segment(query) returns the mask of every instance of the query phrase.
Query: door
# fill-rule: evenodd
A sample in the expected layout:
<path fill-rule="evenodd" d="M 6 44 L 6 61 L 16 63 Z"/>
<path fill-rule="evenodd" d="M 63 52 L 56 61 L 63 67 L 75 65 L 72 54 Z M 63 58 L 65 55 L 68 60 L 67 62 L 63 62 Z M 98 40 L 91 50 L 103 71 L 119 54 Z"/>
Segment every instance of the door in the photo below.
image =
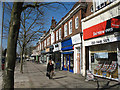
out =
<path fill-rule="evenodd" d="M 73 72 L 74 62 L 73 57 L 73 53 L 69 54 L 69 71 L 72 72 Z"/>
<path fill-rule="evenodd" d="M 81 64 L 80 66 L 80 48 L 77 48 L 77 73 L 80 73 L 81 69 L 80 71 Z"/>

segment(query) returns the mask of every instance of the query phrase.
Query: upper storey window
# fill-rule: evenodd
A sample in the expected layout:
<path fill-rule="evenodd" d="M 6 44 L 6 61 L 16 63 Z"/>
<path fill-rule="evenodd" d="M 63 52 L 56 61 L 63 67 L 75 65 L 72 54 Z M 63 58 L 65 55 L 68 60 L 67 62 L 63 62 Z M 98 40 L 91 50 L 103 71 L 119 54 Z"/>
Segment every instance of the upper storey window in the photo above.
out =
<path fill-rule="evenodd" d="M 113 2 L 116 0 L 95 0 L 96 6 L 96 10 L 98 10 Z"/>
<path fill-rule="evenodd" d="M 70 20 L 69 23 L 69 34 L 73 33 L 72 32 L 72 20 Z"/>
<path fill-rule="evenodd" d="M 64 37 L 68 36 L 67 35 L 67 22 L 64 26 Z"/>
<path fill-rule="evenodd" d="M 78 15 L 75 19 L 75 29 L 78 29 Z"/>

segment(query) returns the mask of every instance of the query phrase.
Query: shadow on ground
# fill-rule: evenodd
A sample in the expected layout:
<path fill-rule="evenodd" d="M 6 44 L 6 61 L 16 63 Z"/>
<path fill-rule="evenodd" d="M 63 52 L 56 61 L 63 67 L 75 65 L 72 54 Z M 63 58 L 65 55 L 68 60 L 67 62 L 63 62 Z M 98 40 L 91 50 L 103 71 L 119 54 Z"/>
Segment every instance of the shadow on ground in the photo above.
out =
<path fill-rule="evenodd" d="M 59 79 L 67 77 L 68 76 L 62 76 L 53 78 L 54 79 Z"/>

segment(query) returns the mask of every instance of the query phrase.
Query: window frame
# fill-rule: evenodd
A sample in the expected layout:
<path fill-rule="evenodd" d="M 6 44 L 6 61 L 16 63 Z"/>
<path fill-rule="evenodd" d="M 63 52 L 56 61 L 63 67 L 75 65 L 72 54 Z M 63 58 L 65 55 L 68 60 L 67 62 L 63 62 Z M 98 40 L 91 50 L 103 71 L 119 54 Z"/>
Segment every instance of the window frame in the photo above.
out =
<path fill-rule="evenodd" d="M 59 40 L 61 40 L 61 27 L 59 30 Z"/>
<path fill-rule="evenodd" d="M 56 32 L 56 41 L 60 40 L 59 39 L 58 34 L 58 29 Z"/>
<path fill-rule="evenodd" d="M 67 22 L 64 26 L 64 37 L 68 36 L 67 35 Z"/>
<path fill-rule="evenodd" d="M 72 34 L 72 18 L 69 22 L 69 35 Z M 70 23 L 71 23 L 71 24 L 70 25 Z"/>
<path fill-rule="evenodd" d="M 78 15 L 75 19 L 75 29 L 78 29 L 79 24 L 79 20 Z M 77 21 L 77 19 L 78 19 L 78 20 Z"/>

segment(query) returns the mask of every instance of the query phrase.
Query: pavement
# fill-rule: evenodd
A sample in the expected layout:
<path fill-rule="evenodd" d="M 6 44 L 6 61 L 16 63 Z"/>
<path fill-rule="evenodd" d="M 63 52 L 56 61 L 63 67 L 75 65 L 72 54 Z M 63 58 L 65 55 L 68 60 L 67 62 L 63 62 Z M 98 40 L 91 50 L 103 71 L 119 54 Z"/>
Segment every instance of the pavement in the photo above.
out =
<path fill-rule="evenodd" d="M 24 74 L 20 73 L 20 64 L 17 64 L 17 65 L 15 69 L 15 74 L 14 79 L 15 77 L 14 86 L 16 88 L 31 88 L 29 89 L 34 88 L 62 88 L 60 89 L 67 88 L 81 88 L 90 89 L 88 88 L 93 89 L 93 88 L 96 89 L 97 87 L 97 83 L 94 81 L 85 81 L 85 77 L 84 77 L 79 74 L 74 74 L 70 72 L 66 71 L 55 71 L 55 77 L 54 75 L 53 79 L 48 79 L 50 78 L 46 77 L 46 65 L 42 64 L 38 64 L 34 62 L 29 61 L 25 61 L 27 62 L 24 62 L 23 69 L 23 73 Z M 1 78 L 0 80 L 1 81 Z M 1 88 L 1 85 L 0 86 Z M 1 84 L 1 82 L 0 83 Z"/>
<path fill-rule="evenodd" d="M 80 75 L 71 73 L 72 72 L 64 71 L 55 71 L 55 77 L 54 75 L 53 79 L 48 79 L 50 78 L 46 77 L 46 65 L 42 64 L 38 64 L 30 61 L 26 61 L 24 64 L 24 70 L 22 75 L 20 72 L 19 64 L 16 68 L 15 73 L 15 83 L 14 87 L 17 88 L 95 88 L 96 84 L 96 82 L 92 82 L 92 83 L 88 81 L 87 83 L 85 80 L 85 78 Z"/>

